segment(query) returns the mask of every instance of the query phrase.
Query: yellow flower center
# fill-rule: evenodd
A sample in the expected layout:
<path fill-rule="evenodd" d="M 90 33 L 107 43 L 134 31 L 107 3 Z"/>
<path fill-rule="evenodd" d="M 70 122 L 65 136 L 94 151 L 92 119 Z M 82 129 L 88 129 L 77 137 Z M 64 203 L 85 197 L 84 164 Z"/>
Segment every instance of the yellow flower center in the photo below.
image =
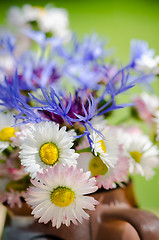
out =
<path fill-rule="evenodd" d="M 100 158 L 101 157 L 93 157 L 90 162 L 89 165 L 89 170 L 92 174 L 94 176 L 100 175 L 104 175 L 108 172 L 108 168 L 103 162 Z"/>
<path fill-rule="evenodd" d="M 42 161 L 46 164 L 50 165 L 54 165 L 57 161 L 59 156 L 59 152 L 58 149 L 55 144 L 54 144 L 50 142 L 48 142 L 41 146 L 39 153 Z"/>
<path fill-rule="evenodd" d="M 101 141 L 97 141 L 101 144 L 101 148 L 105 154 L 106 152 L 106 146 L 104 142 L 104 140 L 99 140 Z"/>
<path fill-rule="evenodd" d="M 136 151 L 131 151 L 133 152 L 130 152 L 131 157 L 138 163 L 140 163 L 142 155 L 140 152 Z"/>
<path fill-rule="evenodd" d="M 11 136 L 12 137 L 16 137 L 15 134 L 16 131 L 15 131 L 14 127 L 6 127 L 2 129 L 1 128 L 0 135 L 0 141 L 10 141 Z"/>
<path fill-rule="evenodd" d="M 53 203 L 57 206 L 62 207 L 66 207 L 70 205 L 74 200 L 75 196 L 74 192 L 69 188 L 63 187 L 59 187 L 55 189 L 54 189 L 52 193 L 51 194 L 51 199 L 52 203 Z"/>

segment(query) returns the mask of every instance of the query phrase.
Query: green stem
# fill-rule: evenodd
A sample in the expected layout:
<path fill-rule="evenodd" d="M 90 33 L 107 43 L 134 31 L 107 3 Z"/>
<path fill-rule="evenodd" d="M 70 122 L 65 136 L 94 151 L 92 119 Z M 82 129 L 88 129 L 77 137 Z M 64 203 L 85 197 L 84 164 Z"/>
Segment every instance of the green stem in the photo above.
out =
<path fill-rule="evenodd" d="M 91 151 L 91 147 L 89 147 L 87 148 L 82 149 L 75 151 L 78 153 L 90 152 Z"/>

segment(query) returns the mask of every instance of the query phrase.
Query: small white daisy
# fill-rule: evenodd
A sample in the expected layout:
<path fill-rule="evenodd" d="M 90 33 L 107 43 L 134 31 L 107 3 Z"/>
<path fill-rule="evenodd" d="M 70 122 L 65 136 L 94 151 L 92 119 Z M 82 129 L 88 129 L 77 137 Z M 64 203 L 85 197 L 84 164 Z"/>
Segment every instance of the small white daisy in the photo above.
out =
<path fill-rule="evenodd" d="M 134 106 L 138 112 L 141 118 L 142 119 L 147 122 L 153 124 L 153 118 L 154 114 L 159 107 L 159 97 L 158 97 L 155 95 L 150 95 L 145 92 L 144 91 L 141 95 L 137 96 L 133 96 L 132 100 L 135 105 Z"/>
<path fill-rule="evenodd" d="M 60 8 L 56 8 L 50 5 L 44 7 L 32 6 L 29 4 L 25 4 L 20 8 L 16 6 L 11 7 L 8 12 L 7 17 L 8 23 L 12 26 L 20 27 L 25 28 L 27 27 L 35 29 L 31 22 L 33 22 L 37 23 L 37 25 L 42 32 L 49 32 L 53 33 L 54 36 L 59 37 L 64 40 L 69 41 L 71 37 L 71 32 L 69 28 L 69 19 L 67 10 Z"/>
<path fill-rule="evenodd" d="M 74 137 L 71 134 L 71 132 L 66 132 L 66 126 L 59 129 L 59 125 L 52 122 L 40 122 L 30 126 L 25 135 L 25 137 L 21 142 L 21 147 L 20 156 L 22 165 L 25 167 L 26 172 L 28 172 L 32 178 L 36 177 L 37 172 L 42 172 L 43 168 L 47 168 L 56 164 L 64 164 L 62 165 L 68 164 L 69 166 L 77 164 L 76 160 L 78 156 L 74 149 L 72 149 Z"/>
<path fill-rule="evenodd" d="M 113 128 L 109 126 L 97 124 L 93 125 L 93 127 L 102 133 L 103 137 L 103 138 L 96 132 L 95 131 L 91 131 L 91 136 L 93 143 L 92 148 L 93 146 L 94 153 L 96 156 L 100 156 L 100 157 L 105 164 L 109 167 L 114 167 L 118 159 L 119 147 L 118 140 L 117 142 L 116 134 Z"/>
<path fill-rule="evenodd" d="M 32 123 L 30 123 L 26 125 L 20 125 L 18 129 L 15 133 L 15 136 L 11 138 L 12 144 L 13 145 L 19 147 L 21 146 L 21 142 L 25 139 L 27 132 L 28 130 L 29 132 L 29 125 L 31 128 Z"/>
<path fill-rule="evenodd" d="M 129 161 L 127 157 L 120 156 L 114 168 L 108 168 L 107 173 L 102 175 L 98 175 L 96 178 L 97 185 L 100 189 L 102 187 L 108 190 L 108 189 L 112 189 L 117 187 L 117 184 L 121 185 L 120 184 L 123 182 L 127 182 L 128 180 L 128 179 Z"/>
<path fill-rule="evenodd" d="M 123 140 L 123 146 L 125 153 L 129 159 L 130 163 L 130 167 L 129 170 L 130 174 L 139 174 L 143 176 L 147 179 L 151 178 L 154 174 L 154 170 L 153 169 L 158 166 L 159 162 L 159 157 L 158 159 L 159 152 L 156 146 L 149 140 L 148 136 L 140 134 L 133 133 L 129 134 L 128 132 L 126 133 L 125 134 L 123 130 L 123 134 L 120 136 Z"/>
<path fill-rule="evenodd" d="M 11 138 L 14 137 L 15 137 L 15 133 L 16 131 L 14 127 L 12 127 L 15 123 L 15 121 L 13 117 L 12 113 L 5 113 L 7 114 L 0 112 L 0 152 L 1 152 L 8 147 L 11 143 Z"/>
<path fill-rule="evenodd" d="M 45 8 L 45 13 L 43 10 L 43 14 L 39 14 L 38 23 L 41 30 L 45 32 L 52 32 L 56 36 L 66 40 L 70 40 L 71 36 L 71 32 L 69 28 L 69 22 L 68 13 L 65 9 L 52 7 L 49 6 Z"/>
<path fill-rule="evenodd" d="M 59 165 L 52 168 L 48 168 L 48 172 L 44 169 L 42 174 L 38 173 L 39 180 L 32 180 L 33 187 L 28 188 L 28 195 L 26 199 L 27 203 L 32 206 L 33 210 L 32 212 L 35 218 L 39 218 L 39 222 L 48 223 L 51 219 L 52 223 L 52 226 L 58 228 L 63 224 L 69 226 L 71 221 L 77 225 L 78 221 L 82 224 L 83 218 L 88 220 L 89 216 L 84 210 L 85 209 L 94 210 L 94 207 L 98 202 L 92 197 L 82 195 L 89 194 L 94 192 L 98 189 L 95 185 L 95 178 L 89 179 L 90 175 L 90 172 L 83 173 L 82 169 L 77 169 L 71 165 L 70 169 L 67 165 L 65 166 Z"/>
<path fill-rule="evenodd" d="M 117 162 L 113 168 L 111 167 L 108 168 L 106 164 L 102 161 L 100 157 L 96 156 L 95 156 L 91 153 L 87 152 L 89 153 L 80 153 L 80 155 L 78 159 L 78 163 L 77 167 L 80 168 L 82 168 L 86 173 L 86 171 L 90 171 L 92 177 L 96 177 L 96 184 L 99 188 L 103 187 L 106 189 L 111 189 L 116 187 L 116 183 L 120 184 L 122 182 L 128 181 L 127 180 L 129 165 L 129 163 L 128 158 L 122 156 L 122 154 L 120 151 L 120 157 L 119 157 Z"/>
<path fill-rule="evenodd" d="M 159 56 L 151 57 L 153 56 L 143 54 L 140 59 L 137 59 L 135 63 L 136 63 L 136 66 L 135 66 L 137 70 L 142 71 L 143 71 L 150 74 L 150 73 L 155 74 L 159 74 Z"/>

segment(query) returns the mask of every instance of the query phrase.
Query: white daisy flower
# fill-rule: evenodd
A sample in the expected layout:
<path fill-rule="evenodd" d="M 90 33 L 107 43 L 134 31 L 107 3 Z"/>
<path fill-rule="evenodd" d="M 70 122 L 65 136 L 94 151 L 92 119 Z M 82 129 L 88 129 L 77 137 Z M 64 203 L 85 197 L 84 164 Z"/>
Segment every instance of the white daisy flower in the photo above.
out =
<path fill-rule="evenodd" d="M 8 147 L 11 143 L 11 138 L 14 137 L 15 137 L 15 133 L 16 131 L 14 127 L 12 127 L 15 123 L 15 121 L 13 117 L 12 113 L 5 113 L 7 114 L 0 112 L 0 152 L 1 152 Z"/>
<path fill-rule="evenodd" d="M 98 189 L 95 185 L 95 178 L 89 179 L 90 174 L 89 172 L 83 173 L 82 169 L 75 169 L 73 166 L 71 167 L 59 165 L 52 168 L 48 168 L 48 172 L 44 169 L 43 173 L 38 173 L 39 180 L 32 180 L 33 187 L 28 188 L 28 195 L 26 199 L 27 203 L 32 206 L 33 210 L 32 212 L 35 218 L 39 218 L 40 223 L 44 222 L 45 224 L 52 220 L 52 226 L 58 228 L 63 224 L 69 226 L 71 221 L 77 225 L 78 221 L 82 224 L 83 218 L 88 220 L 89 216 L 84 210 L 85 209 L 94 210 L 94 207 L 98 202 L 92 197 L 82 195 L 89 194 L 94 192 Z"/>
<path fill-rule="evenodd" d="M 98 175 L 96 178 L 97 185 L 100 189 L 102 187 L 108 190 L 108 189 L 112 189 L 117 187 L 117 184 L 121 185 L 120 184 L 123 182 L 127 182 L 128 180 L 128 179 L 129 161 L 127 157 L 121 156 L 120 156 L 114 168 L 108 168 L 107 173 L 102 175 Z"/>
<path fill-rule="evenodd" d="M 134 107 L 136 108 L 142 120 L 147 121 L 147 122 L 152 124 L 153 122 L 153 118 L 154 114 L 159 107 L 159 97 L 158 97 L 155 95 L 150 95 L 145 92 L 138 96 L 134 96 L 132 99 L 132 100 L 135 105 Z"/>
<path fill-rule="evenodd" d="M 147 55 L 143 54 L 140 59 L 137 59 L 135 63 L 136 63 L 136 68 L 137 70 L 147 72 L 145 73 L 159 74 L 159 56 L 152 57 L 152 56 Z"/>
<path fill-rule="evenodd" d="M 64 9 L 52 7 L 49 6 L 45 8 L 45 15 L 44 13 L 40 15 L 38 20 L 40 29 L 45 32 L 52 32 L 56 36 L 66 40 L 70 40 L 71 36 L 71 32 L 69 28 L 69 23 L 68 12 Z"/>
<path fill-rule="evenodd" d="M 14 6 L 9 9 L 7 18 L 10 25 L 25 28 L 23 27 L 28 27 L 33 28 L 32 23 L 36 22 L 38 26 L 41 31 L 46 32 L 50 32 L 54 34 L 56 36 L 67 41 L 70 40 L 71 36 L 71 32 L 69 28 L 69 22 L 68 13 L 66 9 L 52 7 L 51 5 L 47 5 L 46 7 L 31 6 L 30 4 L 24 4 L 21 9 L 20 7 Z"/>
<path fill-rule="evenodd" d="M 23 26 L 29 22 L 36 21 L 38 18 L 40 11 L 40 9 L 39 9 L 35 7 L 35 8 L 28 4 L 26 4 L 21 7 L 23 8 L 19 8 L 18 6 L 12 6 L 9 10 L 7 16 L 8 21 L 11 25 L 20 26 L 18 27 Z"/>
<path fill-rule="evenodd" d="M 27 173 L 29 173 L 32 178 L 36 177 L 37 172 L 42 172 L 43 168 L 47 168 L 56 164 L 64 164 L 62 165 L 68 164 L 69 166 L 77 164 L 76 160 L 78 156 L 74 149 L 72 149 L 74 137 L 71 134 L 71 132 L 66 132 L 66 126 L 59 129 L 59 125 L 52 122 L 42 122 L 31 125 L 26 133 L 25 138 L 21 142 L 21 147 L 20 156 L 22 165 L 24 166 Z"/>
<path fill-rule="evenodd" d="M 28 123 L 27 125 L 20 125 L 18 129 L 19 130 L 15 132 L 15 136 L 11 138 L 12 144 L 15 146 L 19 147 L 21 146 L 21 142 L 26 138 L 27 131 L 29 131 L 29 125 L 31 128 L 32 123 Z"/>
<path fill-rule="evenodd" d="M 108 168 L 106 164 L 102 161 L 100 157 L 96 156 L 95 156 L 91 153 L 87 152 L 89 153 L 80 153 L 80 155 L 78 159 L 78 163 L 77 167 L 80 168 L 82 168 L 86 173 L 86 171 L 90 171 L 92 177 L 96 177 L 96 184 L 99 188 L 103 187 L 106 189 L 110 189 L 115 188 L 117 183 L 119 184 L 122 182 L 128 181 L 127 180 L 129 165 L 129 163 L 128 158 L 122 156 L 122 152 L 120 152 L 120 157 L 119 157 L 117 162 L 113 168 L 111 167 Z"/>
<path fill-rule="evenodd" d="M 108 167 L 114 167 L 118 159 L 119 148 L 119 144 L 116 137 L 116 134 L 113 128 L 109 126 L 103 125 L 105 126 L 101 125 L 100 125 L 97 124 L 92 126 L 99 131 L 100 131 L 103 136 L 103 138 L 96 132 L 95 131 L 91 131 L 91 136 L 93 143 L 92 148 L 93 146 L 94 153 L 97 157 L 97 154 Z"/>
<path fill-rule="evenodd" d="M 159 162 L 159 157 L 158 159 L 159 151 L 157 150 L 157 146 L 153 145 L 153 143 L 149 140 L 148 136 L 139 134 L 131 133 L 130 135 L 127 131 L 127 133 L 122 132 L 124 133 L 120 136 L 123 140 L 123 147 L 125 151 L 125 153 L 129 159 L 130 163 L 130 167 L 129 170 L 130 174 L 139 174 L 143 176 L 147 179 L 151 178 L 154 174 L 154 170 L 153 169 L 158 166 Z"/>

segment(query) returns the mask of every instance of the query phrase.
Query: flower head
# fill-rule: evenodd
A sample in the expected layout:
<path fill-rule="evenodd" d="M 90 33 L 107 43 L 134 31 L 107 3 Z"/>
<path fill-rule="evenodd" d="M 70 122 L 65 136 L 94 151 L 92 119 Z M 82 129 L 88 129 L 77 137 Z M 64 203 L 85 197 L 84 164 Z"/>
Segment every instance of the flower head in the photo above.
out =
<path fill-rule="evenodd" d="M 59 125 L 52 122 L 41 122 L 36 124 L 32 124 L 27 131 L 25 137 L 22 141 L 20 155 L 22 165 L 25 167 L 26 172 L 29 172 L 32 178 L 36 177 L 37 172 L 42 172 L 43 168 L 47 168 L 56 164 L 63 164 L 63 165 L 67 164 L 70 166 L 76 164 L 76 160 L 78 156 L 74 149 L 72 149 L 74 137 L 70 133 L 66 132 L 66 126 L 59 129 Z"/>
<path fill-rule="evenodd" d="M 11 7 L 8 12 L 8 23 L 12 26 L 27 28 L 37 29 L 37 28 L 42 31 L 46 33 L 50 32 L 51 33 L 65 40 L 66 40 L 70 39 L 71 33 L 69 27 L 68 12 L 64 9 L 56 8 L 49 5 L 44 8 L 36 6 L 32 6 L 28 4 L 26 4 L 21 8 L 20 8 L 16 6 Z"/>
<path fill-rule="evenodd" d="M 73 166 L 69 168 L 67 165 L 64 167 L 60 165 L 53 168 L 48 168 L 48 171 L 44 170 L 41 174 L 38 173 L 39 180 L 32 181 L 32 183 L 35 186 L 28 189 L 28 194 L 26 200 L 28 204 L 32 206 L 33 210 L 32 212 L 35 218 L 39 218 L 39 222 L 44 222 L 45 224 L 51 220 L 52 222 L 52 226 L 58 228 L 63 224 L 69 227 L 71 220 L 74 224 L 78 224 L 78 220 L 82 224 L 83 218 L 88 220 L 89 216 L 84 210 L 85 209 L 94 210 L 94 205 L 98 204 L 94 198 L 87 196 L 83 196 L 83 195 L 91 193 L 97 190 L 97 188 L 95 185 L 95 179 L 93 178 L 89 179 L 90 173 L 88 172 L 84 174 L 82 170 L 76 169 Z"/>
<path fill-rule="evenodd" d="M 14 119 L 12 113 L 5 113 L 7 114 L 0 112 L 0 120 L 1 118 L 0 123 L 0 152 L 7 148 L 11 143 L 11 138 L 14 137 L 15 137 L 16 130 L 15 129 L 13 126 L 14 124 Z"/>
<path fill-rule="evenodd" d="M 108 161 L 103 161 L 103 156 L 98 153 L 97 156 L 94 155 L 90 152 L 81 152 L 79 156 L 77 161 L 78 163 L 78 168 L 82 168 L 85 171 L 89 171 L 91 172 L 91 176 L 96 178 L 96 184 L 99 188 L 103 187 L 106 189 L 110 189 L 115 188 L 119 183 L 119 186 L 121 182 L 127 181 L 129 165 L 129 161 L 127 157 L 124 154 L 123 149 L 121 144 L 119 145 L 118 141 L 114 142 L 112 140 L 111 144 L 117 144 L 116 148 L 118 148 L 116 154 L 116 162 L 114 162 L 113 166 L 109 166 L 107 162 Z M 83 141 L 78 147 L 79 151 L 89 146 L 88 140 L 85 137 Z M 97 117 L 93 122 L 100 123 L 106 124 L 105 120 L 101 118 Z M 112 134 L 116 134 L 115 135 L 117 139 L 117 130 L 113 129 Z M 108 159 L 112 157 L 108 155 Z M 109 150 L 109 154 L 111 155 L 112 154 Z"/>
<path fill-rule="evenodd" d="M 130 45 L 130 58 L 131 64 L 133 67 L 137 65 L 137 63 L 143 59 L 143 58 L 148 57 L 146 58 L 151 58 L 153 57 L 155 52 L 154 49 L 149 49 L 149 46 L 147 42 L 142 40 L 140 40 L 132 39 Z"/>
<path fill-rule="evenodd" d="M 93 131 L 92 132 L 91 136 L 93 144 L 92 146 L 95 155 L 100 157 L 104 163 L 105 164 L 109 167 L 114 167 L 118 159 L 119 149 L 119 144 L 117 140 L 116 139 L 115 133 L 113 129 L 105 124 L 106 125 L 100 125 L 100 122 L 97 122 L 99 123 L 93 126 L 93 127 L 99 131 L 100 131 L 103 136 L 103 137 L 98 134 L 97 132 Z M 103 120 L 102 121 L 103 123 Z"/>
<path fill-rule="evenodd" d="M 17 73 L 16 71 L 14 75 L 12 78 L 8 78 L 7 80 L 6 76 L 3 83 L 0 83 L 0 106 L 1 104 L 4 108 L 4 110 L 15 110 L 15 109 L 19 110 L 19 106 L 18 101 L 22 101 L 26 100 L 27 102 L 27 98 L 21 95 L 19 85 L 19 79 Z"/>
<path fill-rule="evenodd" d="M 149 124 L 153 124 L 153 118 L 155 113 L 159 107 L 159 98 L 155 95 L 150 95 L 145 92 L 144 92 L 139 96 L 134 96 L 132 100 L 135 105 L 134 106 L 139 114 L 140 118 L 145 121 L 149 123 Z"/>
<path fill-rule="evenodd" d="M 5 192 L 5 193 L 0 191 L 0 202 L 5 203 L 6 203 L 12 208 L 16 206 L 17 205 L 20 209 L 22 206 L 22 199 L 21 201 L 22 197 L 24 199 L 26 196 L 26 192 L 24 191 L 21 192 L 15 191 L 11 189 L 9 192 Z"/>
<path fill-rule="evenodd" d="M 130 174 L 139 174 L 143 176 L 145 176 L 146 179 L 150 179 L 154 174 L 154 168 L 158 166 L 159 162 L 159 152 L 156 146 L 149 140 L 148 136 L 144 135 L 140 133 L 132 132 L 131 133 L 123 131 L 122 136 L 120 133 L 120 138 L 123 142 L 123 148 L 126 156 L 129 158 L 130 166 L 129 170 Z"/>

